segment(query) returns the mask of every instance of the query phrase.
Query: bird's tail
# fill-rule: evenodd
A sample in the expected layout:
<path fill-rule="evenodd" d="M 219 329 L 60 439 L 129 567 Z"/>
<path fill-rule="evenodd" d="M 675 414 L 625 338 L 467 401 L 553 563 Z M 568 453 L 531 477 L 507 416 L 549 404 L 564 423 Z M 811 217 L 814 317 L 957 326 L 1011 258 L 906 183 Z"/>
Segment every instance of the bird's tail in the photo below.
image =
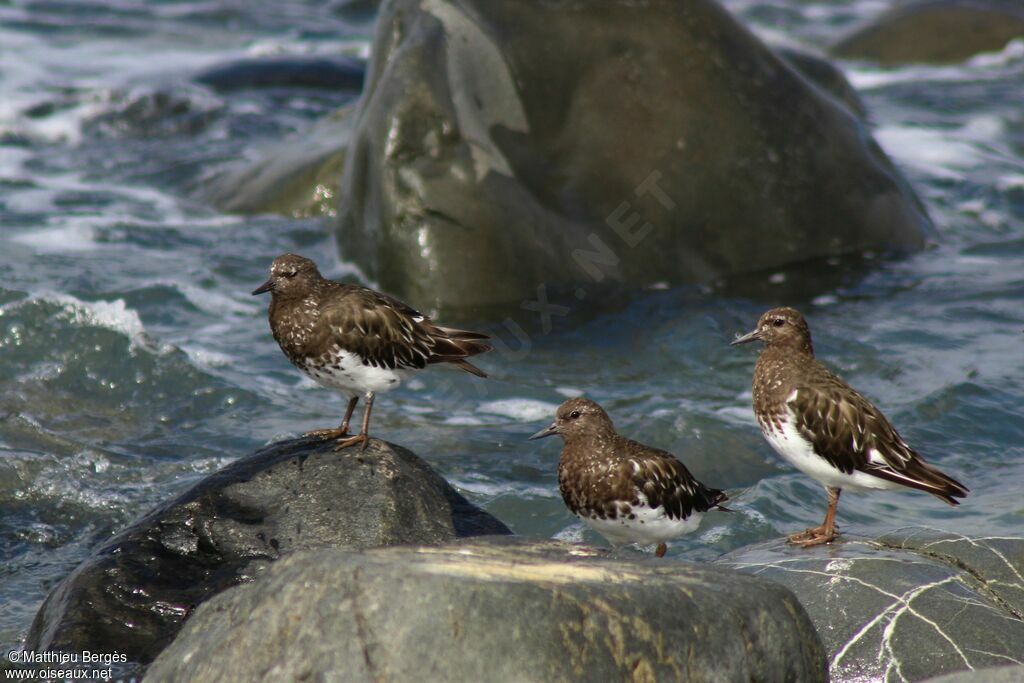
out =
<path fill-rule="evenodd" d="M 931 494 L 953 506 L 959 505 L 957 498 L 965 498 L 969 493 L 969 489 L 956 480 L 927 463 L 919 459 L 911 461 L 905 469 L 898 471 L 891 468 L 879 468 L 869 472 L 883 479 L 889 480 L 917 490 Z"/>
<path fill-rule="evenodd" d="M 493 350 L 493 346 L 486 341 L 491 338 L 486 334 L 452 328 L 436 327 L 434 338 L 435 345 L 431 356 L 428 360 L 429 363 L 450 363 L 463 370 L 479 377 L 486 378 L 487 374 L 471 363 L 465 360 L 465 358 Z"/>
<path fill-rule="evenodd" d="M 713 507 L 719 510 L 727 512 L 731 512 L 735 511 L 721 504 L 728 501 L 729 499 L 726 493 L 720 490 L 710 489 L 711 496 L 710 501 L 711 503 L 710 507 Z"/>

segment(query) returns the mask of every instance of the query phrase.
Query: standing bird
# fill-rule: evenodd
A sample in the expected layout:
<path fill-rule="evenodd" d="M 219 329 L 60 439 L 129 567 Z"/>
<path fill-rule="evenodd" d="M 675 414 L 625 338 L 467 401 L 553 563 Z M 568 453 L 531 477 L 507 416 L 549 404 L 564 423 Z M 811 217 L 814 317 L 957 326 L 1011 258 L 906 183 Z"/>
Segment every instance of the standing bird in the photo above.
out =
<path fill-rule="evenodd" d="M 557 410 L 555 422 L 532 436 L 531 440 L 558 434 L 564 441 L 558 468 L 559 489 L 567 507 L 589 527 L 604 536 L 613 546 L 634 543 L 645 545 L 657 543 L 656 557 L 663 557 L 667 549 L 666 541 L 696 530 L 704 512 L 714 508 L 725 510 L 726 493 L 705 486 L 695 479 L 681 462 L 668 452 L 646 446 L 618 435 L 609 416 L 597 403 L 585 398 L 574 398 L 563 403 Z"/>
<path fill-rule="evenodd" d="M 815 358 L 809 328 L 803 316 L 793 308 L 783 307 L 770 310 L 762 315 L 755 330 L 734 340 L 732 346 L 761 340 L 765 346 L 757 362 L 752 384 L 754 412 L 765 438 L 775 451 L 795 467 L 824 485 L 828 494 L 829 505 L 823 524 L 789 536 L 789 542 L 807 547 L 831 542 L 839 534 L 834 521 L 841 489 L 898 489 L 905 487 L 927 492 L 952 505 L 970 492 L 966 487 L 928 464 L 904 440 L 880 411 Z"/>
<path fill-rule="evenodd" d="M 362 286 L 339 283 L 322 277 L 313 261 L 295 254 L 283 254 L 272 262 L 269 279 L 251 293 L 257 295 L 270 291 L 269 320 L 273 336 L 288 359 L 304 374 L 323 386 L 345 392 L 350 398 L 342 423 L 337 429 L 315 431 L 306 434 L 339 441 L 335 450 L 361 443 L 364 451 L 368 443 L 368 427 L 375 394 L 395 388 L 416 371 L 435 363 L 450 363 L 479 377 L 486 377 L 485 373 L 464 359 L 491 350 L 487 335 L 437 326 L 428 318 L 399 300 Z M 361 433 L 347 438 L 349 422 L 360 395 L 366 397 Z"/>

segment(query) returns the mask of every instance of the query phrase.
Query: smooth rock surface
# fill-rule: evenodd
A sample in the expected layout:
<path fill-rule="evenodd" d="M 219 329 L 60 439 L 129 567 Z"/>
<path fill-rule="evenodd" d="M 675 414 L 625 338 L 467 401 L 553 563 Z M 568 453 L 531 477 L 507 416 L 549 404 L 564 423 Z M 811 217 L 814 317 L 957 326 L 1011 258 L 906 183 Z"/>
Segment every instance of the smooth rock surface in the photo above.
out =
<path fill-rule="evenodd" d="M 921 0 L 898 5 L 838 41 L 832 48 L 832 54 L 845 58 L 870 60 L 887 65 L 911 63 L 957 63 L 979 53 L 1001 51 L 1011 39 L 1024 37 L 1024 4 L 1018 0 Z"/>
<path fill-rule="evenodd" d="M 834 97 L 860 118 L 866 120 L 868 116 L 867 108 L 860 96 L 841 68 L 821 55 L 787 46 L 778 46 L 773 49 L 787 64 L 805 78 Z"/>
<path fill-rule="evenodd" d="M 1021 663 L 1024 658 L 1024 538 L 968 538 L 932 529 L 908 528 L 871 540 L 849 539 L 830 546 L 811 549 L 792 548 L 778 540 L 738 550 L 721 557 L 717 563 L 775 581 L 793 590 L 813 620 L 829 654 L 830 671 L 833 681 L 915 681 L 950 672 Z"/>
<path fill-rule="evenodd" d="M 922 207 L 859 119 L 837 100 L 801 77 L 713 0 L 675 0 L 523 3 L 518 0 L 391 0 L 382 4 L 372 56 L 339 191 L 338 236 L 343 258 L 354 261 L 383 289 L 422 306 L 468 306 L 516 302 L 536 296 L 539 285 L 574 287 L 617 281 L 630 286 L 705 281 L 734 273 L 757 271 L 814 258 L 872 250 L 909 250 L 921 247 L 930 223 Z"/>
<path fill-rule="evenodd" d="M 307 438 L 276 443 L 211 475 L 173 501 L 159 507 L 109 541 L 52 590 L 37 615 L 26 640 L 26 649 L 125 653 L 132 662 L 148 663 L 172 640 L 194 607 L 221 591 L 254 578 L 272 562 L 297 551 L 325 546 L 352 549 L 401 544 L 440 544 L 465 536 L 510 533 L 501 522 L 471 505 L 423 461 L 408 450 L 375 439 L 363 454 L 354 447 L 335 454 L 332 443 Z"/>
<path fill-rule="evenodd" d="M 1024 665 L 1009 665 L 1005 666 L 987 668 L 979 670 L 963 671 L 927 679 L 926 683 L 1021 683 L 1024 679 Z"/>
<path fill-rule="evenodd" d="M 648 557 L 612 560 L 602 551 L 585 546 L 510 538 L 480 539 L 434 548 L 394 548 L 355 553 L 332 549 L 297 554 L 276 564 L 255 583 L 228 591 L 202 606 L 147 673 L 147 683 L 171 682 L 328 680 L 333 681 L 823 681 L 826 677 L 824 653 L 807 617 L 793 596 L 781 586 L 716 567 L 661 561 Z"/>

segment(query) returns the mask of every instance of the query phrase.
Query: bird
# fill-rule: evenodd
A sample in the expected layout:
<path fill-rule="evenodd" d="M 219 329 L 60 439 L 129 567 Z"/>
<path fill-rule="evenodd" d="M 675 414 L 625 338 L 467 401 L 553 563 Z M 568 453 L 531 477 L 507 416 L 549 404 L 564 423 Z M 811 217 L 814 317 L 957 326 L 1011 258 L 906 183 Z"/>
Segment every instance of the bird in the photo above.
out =
<path fill-rule="evenodd" d="M 697 481 L 683 464 L 671 453 L 644 445 L 617 434 L 611 419 L 602 407 L 590 399 L 578 397 L 566 401 L 558 407 L 554 423 L 528 438 L 532 440 L 558 435 L 564 440 L 558 467 L 559 488 L 566 506 L 588 527 L 599 533 L 614 546 L 630 544 L 657 545 L 655 555 L 662 558 L 667 550 L 667 541 L 696 530 L 704 512 L 715 508 L 728 511 L 722 504 L 727 501 L 726 493 L 708 487 Z"/>
<path fill-rule="evenodd" d="M 488 375 L 465 359 L 492 350 L 486 334 L 439 326 L 424 315 L 396 298 L 359 285 L 340 283 L 324 278 L 313 261 L 297 254 L 287 253 L 275 258 L 271 265 L 269 279 L 253 291 L 253 296 L 271 292 L 268 314 L 272 334 L 287 358 L 305 375 L 324 387 L 342 391 L 350 397 L 343 420 L 337 429 L 316 430 L 305 435 L 337 440 L 336 451 L 358 444 L 365 450 L 369 440 L 369 423 L 375 395 L 396 388 L 403 380 L 432 364 L 447 363 L 482 378 Z M 348 437 L 349 423 L 360 396 L 365 398 L 361 432 Z"/>
<path fill-rule="evenodd" d="M 839 535 L 835 520 L 841 490 L 890 490 L 908 488 L 929 493 L 953 506 L 970 492 L 965 486 L 926 462 L 900 435 L 878 408 L 815 358 L 809 326 L 803 315 L 793 308 L 779 306 L 760 316 L 756 329 L 732 340 L 733 346 L 759 341 L 765 345 L 757 361 L 752 384 L 754 413 L 764 438 L 781 457 L 825 487 L 828 498 L 828 508 L 822 524 L 788 536 L 789 543 L 806 547 L 830 543 Z"/>

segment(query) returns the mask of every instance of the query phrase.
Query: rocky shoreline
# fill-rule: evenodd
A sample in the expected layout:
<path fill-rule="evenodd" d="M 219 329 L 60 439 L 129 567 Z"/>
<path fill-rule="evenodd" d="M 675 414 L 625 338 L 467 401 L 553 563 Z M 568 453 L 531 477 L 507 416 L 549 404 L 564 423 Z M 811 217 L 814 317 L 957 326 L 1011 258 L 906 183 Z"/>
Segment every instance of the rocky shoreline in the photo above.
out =
<path fill-rule="evenodd" d="M 914 528 L 804 551 L 774 540 L 738 549 L 704 565 L 513 535 L 504 523 L 470 503 L 413 451 L 375 439 L 365 453 L 309 438 L 277 442 L 224 468 L 117 534 L 50 591 L 23 645 L 31 651 L 123 653 L 128 660 L 118 674 L 154 680 L 513 680 L 922 680 L 941 675 L 946 683 L 1024 678 L 1024 538 L 966 537 Z M 254 165 L 223 173 L 205 192 L 225 211 L 331 215 L 345 252 L 385 289 L 426 306 L 476 306 L 518 301 L 542 284 L 573 286 L 611 281 L 627 286 L 689 282 L 867 250 L 917 250 L 925 244 L 932 223 L 912 190 L 872 138 L 864 107 L 840 71 L 820 56 L 767 47 L 712 0 L 637 4 L 616 0 L 583 17 L 572 3 L 551 3 L 545 15 L 525 13 L 519 0 L 391 0 L 383 5 L 371 62 L 278 61 L 270 73 L 259 63 L 240 62 L 194 76 L 220 93 L 290 80 L 312 68 L 315 88 L 364 89 L 361 100 L 320 123 L 305 139 L 282 142 Z M 945 50 L 912 53 L 878 49 L 872 41 L 913 46 L 906 33 L 870 28 L 835 45 L 832 54 L 886 63 L 964 59 Z M 940 16 L 943 27 L 996 2 L 931 0 L 879 19 L 880 25 L 903 27 L 910 16 Z M 986 34 L 964 50 L 997 49 L 1018 30 L 1019 10 L 984 10 Z M 556 64 L 529 46 L 549 42 L 568 26 L 581 37 Z M 615 42 L 585 39 L 626 21 L 632 27 Z"/>
<path fill-rule="evenodd" d="M 130 659 L 120 672 L 156 681 L 287 680 L 325 676 L 345 680 L 421 680 L 423 674 L 451 680 L 563 680 L 855 680 L 900 677 L 907 680 L 1015 662 L 1024 648 L 1024 539 L 972 539 L 925 529 L 904 529 L 876 539 L 853 539 L 810 551 L 773 541 L 739 549 L 705 565 L 658 559 L 642 553 L 512 536 L 501 522 L 468 502 L 418 456 L 399 446 L 376 440 L 365 453 L 353 448 L 335 453 L 330 442 L 299 438 L 274 444 L 213 474 L 113 538 L 51 591 L 31 628 L 25 650 L 123 652 Z"/>

